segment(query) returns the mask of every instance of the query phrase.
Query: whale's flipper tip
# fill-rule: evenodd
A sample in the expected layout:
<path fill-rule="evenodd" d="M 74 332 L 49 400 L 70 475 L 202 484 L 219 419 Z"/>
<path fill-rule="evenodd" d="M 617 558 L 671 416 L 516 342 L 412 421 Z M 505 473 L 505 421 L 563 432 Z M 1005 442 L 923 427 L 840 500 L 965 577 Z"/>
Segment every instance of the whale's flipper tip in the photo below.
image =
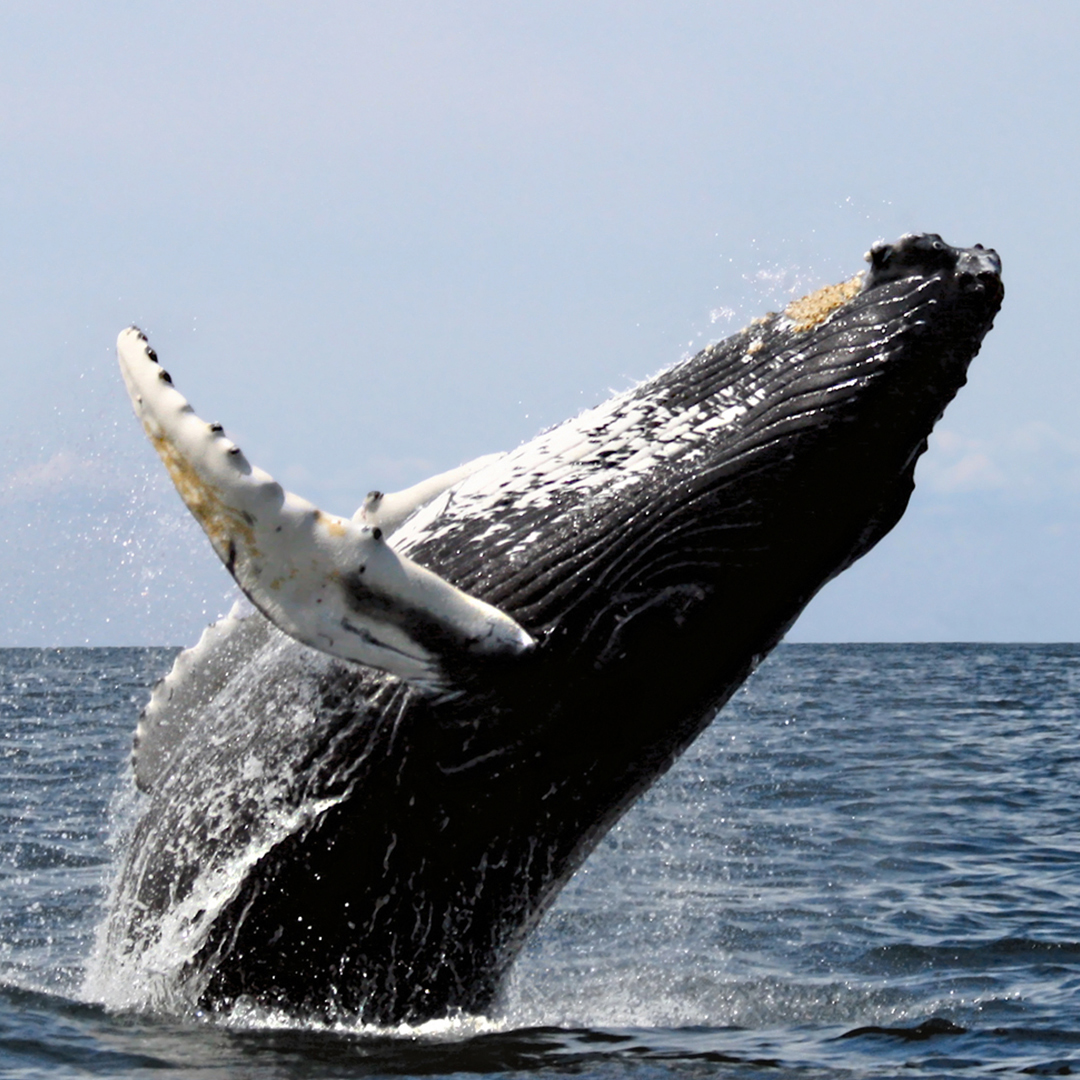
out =
<path fill-rule="evenodd" d="M 533 638 L 511 616 L 471 596 L 392 549 L 379 526 L 324 513 L 306 500 L 287 492 L 265 472 L 251 465 L 219 424 L 206 424 L 177 390 L 142 331 L 130 326 L 117 337 L 118 360 L 136 413 L 186 505 L 207 534 L 216 553 L 253 604 L 274 624 L 298 641 L 334 656 L 385 670 L 428 692 L 444 692 L 450 684 L 447 660 L 451 657 L 515 657 L 533 648 Z"/>

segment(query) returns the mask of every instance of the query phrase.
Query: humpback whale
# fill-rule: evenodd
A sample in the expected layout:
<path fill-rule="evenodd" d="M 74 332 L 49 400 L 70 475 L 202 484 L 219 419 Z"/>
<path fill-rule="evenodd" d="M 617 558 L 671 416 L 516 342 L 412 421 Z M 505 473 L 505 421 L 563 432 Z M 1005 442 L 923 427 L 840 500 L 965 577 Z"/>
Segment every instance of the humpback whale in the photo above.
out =
<path fill-rule="evenodd" d="M 135 409 L 182 495 L 251 603 L 209 629 L 154 691 L 136 732 L 135 771 L 144 797 L 118 869 L 100 945 L 101 975 L 128 988 L 131 1003 L 162 1009 L 229 1008 L 238 1003 L 390 1025 L 492 1009 L 512 960 L 559 890 L 620 815 L 668 768 L 781 638 L 816 591 L 876 544 L 901 517 L 913 489 L 915 464 L 938 417 L 959 389 L 1003 298 L 999 258 L 991 249 L 952 247 L 931 233 L 873 246 L 864 273 L 824 288 L 528 442 L 396 495 L 373 494 L 351 519 L 322 513 L 249 464 L 220 428 L 198 419 L 137 329 L 120 335 L 120 359 Z"/>

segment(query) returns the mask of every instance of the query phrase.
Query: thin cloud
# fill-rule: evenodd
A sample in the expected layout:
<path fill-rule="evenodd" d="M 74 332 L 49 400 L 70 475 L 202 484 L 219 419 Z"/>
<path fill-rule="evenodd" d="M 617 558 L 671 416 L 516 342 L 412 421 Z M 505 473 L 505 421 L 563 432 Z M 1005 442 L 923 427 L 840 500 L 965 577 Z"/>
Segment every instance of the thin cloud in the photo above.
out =
<path fill-rule="evenodd" d="M 91 486 L 100 486 L 102 481 L 101 461 L 80 458 L 69 450 L 62 450 L 53 454 L 47 461 L 26 465 L 11 472 L 0 483 L 0 504 L 35 500 L 57 494 L 72 488 L 84 489 Z"/>
<path fill-rule="evenodd" d="M 971 492 L 997 492 L 1024 497 L 1046 498 L 1076 494 L 1080 489 L 1080 439 L 1063 433 L 1041 420 L 1017 428 L 996 439 L 976 438 L 946 429 L 935 432 L 930 441 L 930 451 L 920 463 L 917 478 L 920 486 L 939 494 Z"/>

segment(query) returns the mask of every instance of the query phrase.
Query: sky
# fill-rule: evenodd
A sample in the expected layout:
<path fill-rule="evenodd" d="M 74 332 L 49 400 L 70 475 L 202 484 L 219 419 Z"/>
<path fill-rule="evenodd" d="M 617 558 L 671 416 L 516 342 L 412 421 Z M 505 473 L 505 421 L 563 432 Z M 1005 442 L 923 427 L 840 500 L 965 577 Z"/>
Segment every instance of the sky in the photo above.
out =
<path fill-rule="evenodd" d="M 187 644 L 229 607 L 236 590 L 174 492 L 131 412 L 114 358 L 117 331 L 137 322 L 200 415 L 223 423 L 251 460 L 329 512 L 351 514 L 369 489 L 393 490 L 483 453 L 510 448 L 819 285 L 851 276 L 874 240 L 933 230 L 955 245 L 993 245 L 1003 257 L 1006 301 L 963 390 L 937 426 L 907 516 L 877 548 L 814 599 L 788 638 L 803 641 L 1080 641 L 1080 358 L 1072 323 L 1078 281 L 1080 6 L 1073 0 L 875 3 L 498 1 L 319 2 L 0 2 L 0 646 Z"/>

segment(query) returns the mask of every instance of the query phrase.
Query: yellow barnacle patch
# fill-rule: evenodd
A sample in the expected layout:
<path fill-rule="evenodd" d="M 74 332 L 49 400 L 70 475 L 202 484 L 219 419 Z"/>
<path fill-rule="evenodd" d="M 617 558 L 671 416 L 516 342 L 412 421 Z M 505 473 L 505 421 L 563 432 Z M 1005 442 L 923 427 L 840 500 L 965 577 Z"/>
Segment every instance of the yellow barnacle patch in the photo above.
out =
<path fill-rule="evenodd" d="M 315 507 L 311 515 L 316 525 L 321 526 L 332 538 L 344 538 L 347 534 L 347 525 L 341 518 L 327 514 Z"/>
<path fill-rule="evenodd" d="M 810 329 L 824 321 L 831 313 L 856 296 L 862 288 L 862 273 L 842 283 L 826 286 L 789 304 L 783 313 L 794 323 L 793 330 L 799 332 Z"/>
<path fill-rule="evenodd" d="M 255 542 L 254 530 L 241 511 L 228 505 L 218 488 L 204 479 L 186 456 L 178 450 L 165 435 L 146 424 L 147 433 L 165 466 L 182 500 L 205 531 L 219 557 L 228 564 L 230 543 L 247 558 L 257 558 L 260 554 Z"/>

